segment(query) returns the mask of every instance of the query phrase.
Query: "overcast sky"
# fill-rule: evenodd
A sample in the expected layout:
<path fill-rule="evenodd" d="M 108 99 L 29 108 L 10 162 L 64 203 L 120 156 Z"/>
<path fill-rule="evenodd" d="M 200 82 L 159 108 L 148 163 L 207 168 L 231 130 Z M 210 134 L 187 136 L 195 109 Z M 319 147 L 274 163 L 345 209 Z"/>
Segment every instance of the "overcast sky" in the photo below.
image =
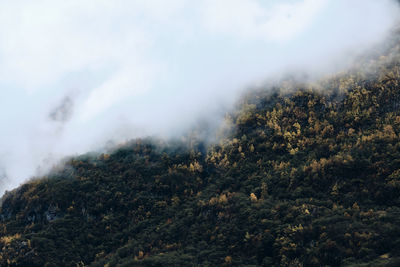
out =
<path fill-rule="evenodd" d="M 399 10 L 395 1 L 385 0 L 138 0 L 43 0 L 29 1 L 18 0 L 14 1 L 0 1 L 0 119 L 1 127 L 0 150 L 0 168 L 6 177 L 0 187 L 0 193 L 16 186 L 37 172 L 38 168 L 45 169 L 64 156 L 84 153 L 99 148 L 109 140 L 120 141 L 141 136 L 159 134 L 167 136 L 175 134 L 201 116 L 212 116 L 221 105 L 232 103 L 242 90 L 272 78 L 289 69 L 323 74 L 345 68 L 353 57 L 382 41 L 397 22 Z"/>

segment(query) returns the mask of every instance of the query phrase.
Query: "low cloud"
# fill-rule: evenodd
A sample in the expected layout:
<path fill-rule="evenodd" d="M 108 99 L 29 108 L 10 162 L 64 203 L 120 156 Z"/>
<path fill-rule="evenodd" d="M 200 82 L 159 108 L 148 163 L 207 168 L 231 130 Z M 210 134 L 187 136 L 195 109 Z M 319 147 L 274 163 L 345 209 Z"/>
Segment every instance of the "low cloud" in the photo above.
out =
<path fill-rule="evenodd" d="M 52 121 L 64 123 L 66 122 L 72 117 L 73 113 L 73 102 L 71 98 L 67 96 L 62 99 L 61 103 L 50 112 L 49 117 Z"/>
<path fill-rule="evenodd" d="M 360 54 L 377 45 L 387 37 L 398 22 L 399 7 L 397 1 L 353 0 L 222 0 L 218 1 L 160 0 L 111 1 L 83 0 L 61 1 L 39 0 L 34 2 L 26 1 L 0 2 L 0 84 L 2 91 L 0 121 L 3 127 L 0 142 L 0 164 L 4 178 L 0 191 L 13 188 L 31 176 L 43 171 L 63 157 L 97 149 L 111 140 L 117 143 L 133 138 L 148 135 L 172 136 L 178 134 L 201 117 L 212 118 L 221 113 L 221 107 L 229 107 L 244 89 L 277 77 L 288 70 L 300 70 L 317 76 L 346 68 Z"/>

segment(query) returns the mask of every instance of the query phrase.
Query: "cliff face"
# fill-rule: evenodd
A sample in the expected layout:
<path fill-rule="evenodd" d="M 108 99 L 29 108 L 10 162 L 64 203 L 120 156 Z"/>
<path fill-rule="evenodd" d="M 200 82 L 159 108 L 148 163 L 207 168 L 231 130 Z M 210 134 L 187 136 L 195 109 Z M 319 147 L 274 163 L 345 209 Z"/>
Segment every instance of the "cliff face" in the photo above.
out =
<path fill-rule="evenodd" d="M 375 66 L 367 73 L 350 72 L 333 77 L 312 85 L 287 82 L 277 87 L 255 91 L 243 97 L 236 111 L 228 115 L 224 126 L 226 131 L 217 144 L 207 145 L 193 133 L 183 141 L 169 142 L 147 139 L 135 140 L 110 154 L 88 155 L 70 159 L 61 170 L 43 178 L 31 181 L 4 196 L 1 209 L 0 240 L 0 261 L 3 266 L 73 266 L 80 265 L 107 266 L 220 265 L 335 266 L 351 264 L 395 265 L 400 263 L 400 89 L 400 63 L 397 46 L 386 55 L 368 61 L 368 66 Z"/>

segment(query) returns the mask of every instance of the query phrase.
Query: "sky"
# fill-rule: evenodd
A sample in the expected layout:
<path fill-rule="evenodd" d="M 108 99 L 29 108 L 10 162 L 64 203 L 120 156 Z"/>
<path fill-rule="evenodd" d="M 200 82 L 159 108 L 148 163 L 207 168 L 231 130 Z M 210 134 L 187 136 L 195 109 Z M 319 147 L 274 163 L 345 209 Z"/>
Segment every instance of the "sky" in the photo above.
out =
<path fill-rule="evenodd" d="M 65 156 L 76 155 L 100 149 L 109 141 L 122 142 L 133 138 L 154 135 L 170 137 L 179 134 L 201 117 L 219 118 L 222 107 L 230 107 L 245 89 L 259 85 L 286 72 L 300 70 L 317 76 L 347 68 L 355 57 L 384 41 L 398 22 L 399 7 L 396 1 L 384 0 L 170 0 L 70 0 L 0 1 L 0 121 L 1 127 L 0 150 L 0 194 L 17 186 L 31 177 L 43 173 Z"/>

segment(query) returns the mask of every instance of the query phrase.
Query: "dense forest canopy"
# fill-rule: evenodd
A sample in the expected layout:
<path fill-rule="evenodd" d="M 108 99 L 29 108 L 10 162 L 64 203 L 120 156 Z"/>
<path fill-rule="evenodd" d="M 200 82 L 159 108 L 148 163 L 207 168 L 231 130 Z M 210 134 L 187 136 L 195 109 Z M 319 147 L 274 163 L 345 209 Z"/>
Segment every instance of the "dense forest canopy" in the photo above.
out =
<path fill-rule="evenodd" d="M 64 166 L 45 177 L 34 179 L 3 196 L 0 214 L 0 261 L 2 266 L 235 266 L 400 266 L 400 56 L 399 44 L 395 43 L 390 49 L 368 58 L 360 59 L 358 68 L 312 83 L 302 83 L 288 80 L 275 86 L 252 91 L 241 99 L 236 110 L 227 115 L 217 142 L 210 144 L 198 137 L 195 131 L 174 142 L 148 138 L 134 140 L 107 154 L 89 154 L 68 159 Z"/>

